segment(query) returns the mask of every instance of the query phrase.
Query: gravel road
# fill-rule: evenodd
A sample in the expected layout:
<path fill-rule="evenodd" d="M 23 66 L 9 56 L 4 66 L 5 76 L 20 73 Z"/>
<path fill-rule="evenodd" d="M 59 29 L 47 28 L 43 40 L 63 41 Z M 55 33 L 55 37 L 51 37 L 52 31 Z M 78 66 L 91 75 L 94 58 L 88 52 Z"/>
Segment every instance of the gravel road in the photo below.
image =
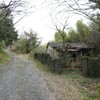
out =
<path fill-rule="evenodd" d="M 11 62 L 10 62 L 6 65 L 1 67 L 0 65 L 0 100 L 59 100 L 57 95 L 51 91 L 50 86 L 49 88 L 47 84 L 46 83 L 46 82 L 41 74 L 41 72 L 35 67 L 34 63 L 31 62 L 27 59 L 11 53 L 9 51 L 9 53 L 12 57 L 13 58 Z"/>

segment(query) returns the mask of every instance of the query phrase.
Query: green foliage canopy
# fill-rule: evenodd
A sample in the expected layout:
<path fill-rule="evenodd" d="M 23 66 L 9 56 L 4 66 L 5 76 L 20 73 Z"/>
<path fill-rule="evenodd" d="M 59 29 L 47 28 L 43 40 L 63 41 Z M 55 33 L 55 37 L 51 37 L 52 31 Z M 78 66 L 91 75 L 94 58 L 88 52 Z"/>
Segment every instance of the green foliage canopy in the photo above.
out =
<path fill-rule="evenodd" d="M 37 35 L 37 33 L 31 30 L 28 32 L 25 31 L 23 36 L 19 39 L 16 45 L 17 50 L 19 50 L 19 52 L 24 53 L 31 53 L 29 52 L 34 51 L 35 48 L 39 46 L 41 42 L 40 41 Z"/>
<path fill-rule="evenodd" d="M 56 32 L 54 37 L 56 42 L 75 42 L 73 43 L 78 42 L 85 42 L 87 37 L 90 35 L 90 28 L 84 24 L 82 20 L 78 20 L 76 24 L 76 30 L 72 28 L 69 28 L 68 34 L 67 35 L 65 31 L 58 30 L 60 31 L 56 30 L 58 31 Z"/>
<path fill-rule="evenodd" d="M 78 20 L 76 24 L 77 31 L 76 29 L 78 36 L 79 34 L 79 41 L 81 42 L 85 42 L 85 38 L 90 34 L 89 29 L 83 22 L 82 20 Z"/>
<path fill-rule="evenodd" d="M 65 42 L 67 38 L 66 32 L 59 29 L 59 31 L 58 29 L 56 33 L 55 31 L 55 36 L 54 37 L 56 42 Z"/>
<path fill-rule="evenodd" d="M 75 42 L 73 43 L 78 42 L 80 41 L 79 36 L 79 34 L 72 28 L 70 28 L 68 34 L 68 40 L 67 38 L 68 41 L 66 42 Z"/>
<path fill-rule="evenodd" d="M 0 41 L 4 40 L 6 45 L 7 46 L 11 44 L 12 44 L 13 41 L 16 41 L 18 36 L 17 31 L 16 32 L 13 24 L 13 20 L 10 18 L 5 18 L 0 24 Z"/>

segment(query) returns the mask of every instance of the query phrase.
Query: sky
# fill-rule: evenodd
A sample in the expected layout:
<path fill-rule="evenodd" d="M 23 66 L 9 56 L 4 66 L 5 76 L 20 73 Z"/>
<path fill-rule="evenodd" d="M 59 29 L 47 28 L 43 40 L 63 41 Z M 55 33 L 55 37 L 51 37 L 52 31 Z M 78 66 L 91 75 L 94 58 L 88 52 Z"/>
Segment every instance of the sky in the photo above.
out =
<path fill-rule="evenodd" d="M 19 34 L 24 31 L 29 31 L 31 28 L 32 30 L 37 32 L 39 37 L 42 39 L 42 43 L 46 43 L 51 40 L 53 40 L 55 30 L 53 28 L 52 30 L 53 23 L 52 25 L 52 21 L 49 14 L 48 10 L 45 8 L 43 8 L 41 9 L 34 11 L 36 12 L 32 11 L 34 12 L 30 14 L 23 18 L 20 22 L 15 25 L 15 26 L 19 31 L 20 29 L 20 33 Z"/>
<path fill-rule="evenodd" d="M 60 23 L 64 23 L 65 19 L 68 19 L 64 15 L 60 14 L 55 15 L 57 14 L 56 13 L 51 11 L 55 10 L 52 8 L 55 8 L 55 5 L 50 6 L 47 4 L 49 4 L 48 2 L 44 3 L 45 0 L 30 0 L 31 6 L 32 4 L 32 9 L 31 9 L 28 11 L 32 13 L 29 14 L 24 16 L 24 18 L 20 20 L 16 25 L 15 23 L 15 27 L 18 31 L 19 36 L 20 35 L 24 32 L 22 31 L 28 31 L 32 29 L 32 30 L 37 32 L 38 33 L 38 37 L 41 38 L 42 42 L 42 44 L 44 44 L 50 41 L 54 40 L 54 35 L 56 31 L 55 28 L 54 22 L 58 25 L 61 25 L 59 24 Z M 73 15 L 75 16 L 69 18 L 68 22 L 68 24 L 69 22 L 68 27 L 75 27 L 75 22 L 76 24 L 77 20 L 82 18 L 84 18 L 77 15 Z M 15 22 L 21 17 L 23 16 L 16 16 L 15 14 L 14 18 L 14 22 Z M 8 1 L 9 3 L 9 0 L 5 0 L 6 2 Z M 45 1 L 49 1 L 51 0 L 47 0 Z M 58 21 L 60 22 L 58 23 L 57 20 Z M 59 27 L 61 26 L 57 26 Z M 55 20 L 52 20 L 53 19 Z"/>

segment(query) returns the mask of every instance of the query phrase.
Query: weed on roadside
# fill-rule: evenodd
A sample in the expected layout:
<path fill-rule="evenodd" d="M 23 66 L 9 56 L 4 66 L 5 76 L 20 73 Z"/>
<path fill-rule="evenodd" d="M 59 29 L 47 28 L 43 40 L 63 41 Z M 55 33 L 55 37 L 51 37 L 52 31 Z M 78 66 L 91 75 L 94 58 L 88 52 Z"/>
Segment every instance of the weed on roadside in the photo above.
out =
<path fill-rule="evenodd" d="M 11 58 L 7 53 L 2 50 L 1 52 L 0 50 L 0 64 L 6 64 L 9 60 L 10 62 Z"/>

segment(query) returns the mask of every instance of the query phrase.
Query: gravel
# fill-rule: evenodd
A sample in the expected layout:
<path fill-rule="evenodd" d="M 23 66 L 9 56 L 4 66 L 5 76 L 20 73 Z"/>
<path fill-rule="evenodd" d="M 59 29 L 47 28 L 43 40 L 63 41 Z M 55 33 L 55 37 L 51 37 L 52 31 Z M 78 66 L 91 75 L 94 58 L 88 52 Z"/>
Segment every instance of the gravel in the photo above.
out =
<path fill-rule="evenodd" d="M 0 100 L 59 100 L 58 96 L 57 95 L 53 90 L 52 92 L 52 88 L 47 85 L 46 82 L 41 73 L 35 66 L 35 64 L 30 61 L 28 61 L 28 59 L 19 56 L 11 53 L 10 51 L 9 53 L 12 57 L 12 61 L 8 63 L 8 64 L 4 66 L 0 66 Z"/>

